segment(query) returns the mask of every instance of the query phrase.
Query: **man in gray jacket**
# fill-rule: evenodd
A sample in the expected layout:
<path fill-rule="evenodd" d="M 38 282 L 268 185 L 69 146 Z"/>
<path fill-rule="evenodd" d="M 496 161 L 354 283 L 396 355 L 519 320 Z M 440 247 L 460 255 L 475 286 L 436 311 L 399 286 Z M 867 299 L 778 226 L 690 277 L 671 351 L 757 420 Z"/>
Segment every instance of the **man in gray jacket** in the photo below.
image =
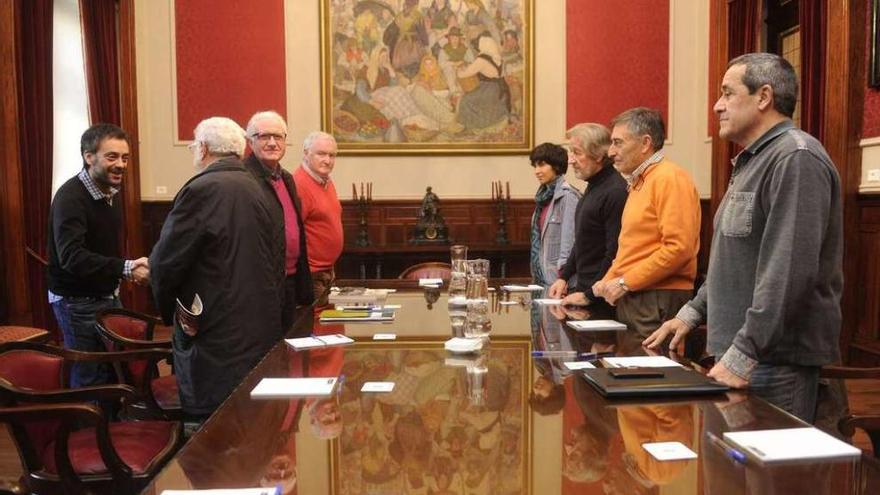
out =
<path fill-rule="evenodd" d="M 842 205 L 839 175 L 824 148 L 817 140 L 794 126 L 791 120 L 798 92 L 797 77 L 791 65 L 778 55 L 753 52 L 731 60 L 722 82 L 721 95 L 713 108 L 720 118 L 720 136 L 745 148 L 735 158 L 730 185 L 717 211 L 707 279 L 695 298 L 644 341 L 648 347 L 656 347 L 671 334 L 673 347 L 692 329 L 704 321 L 708 323 L 708 351 L 717 358 L 708 375 L 735 388 L 745 388 L 808 422 L 814 419 L 820 366 L 839 360 L 838 340 L 841 322 L 842 258 Z"/>

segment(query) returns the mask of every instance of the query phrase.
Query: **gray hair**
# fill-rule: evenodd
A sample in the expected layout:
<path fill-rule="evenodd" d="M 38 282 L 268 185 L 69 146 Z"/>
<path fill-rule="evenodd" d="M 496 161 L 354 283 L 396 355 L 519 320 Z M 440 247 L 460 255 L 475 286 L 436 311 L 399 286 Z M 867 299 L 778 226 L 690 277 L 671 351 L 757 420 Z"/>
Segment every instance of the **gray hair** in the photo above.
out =
<path fill-rule="evenodd" d="M 592 158 L 603 162 L 607 157 L 607 152 L 610 146 L 610 132 L 605 126 L 595 123 L 580 123 L 567 130 L 565 135 L 568 140 L 578 140 L 588 155 Z"/>
<path fill-rule="evenodd" d="M 622 125 L 626 125 L 630 133 L 636 136 L 640 136 L 647 135 L 651 138 L 654 151 L 657 151 L 663 148 L 665 139 L 665 127 L 662 116 L 658 110 L 642 107 L 637 107 L 625 111 L 614 118 L 611 122 L 612 126 Z"/>
<path fill-rule="evenodd" d="M 210 154 L 222 156 L 225 155 L 236 155 L 240 158 L 243 156 L 245 148 L 245 132 L 237 123 L 230 119 L 225 117 L 211 117 L 200 122 L 196 127 L 194 131 L 194 141 L 202 143 Z"/>
<path fill-rule="evenodd" d="M 306 151 L 310 150 L 313 144 L 320 139 L 328 139 L 336 143 L 334 136 L 325 132 L 321 131 L 313 131 L 306 136 L 303 143 L 303 150 Z"/>
<path fill-rule="evenodd" d="M 754 94 L 761 86 L 768 85 L 772 88 L 774 110 L 791 119 L 795 110 L 798 94 L 798 79 L 793 67 L 786 59 L 778 55 L 770 53 L 759 52 L 745 54 L 735 58 L 729 62 L 728 69 L 737 65 L 745 65 L 745 71 L 741 81 L 748 89 L 750 94 Z"/>
<path fill-rule="evenodd" d="M 281 125 L 286 135 L 288 131 L 287 125 L 284 119 L 280 114 L 273 110 L 269 110 L 267 111 L 261 111 L 254 114 L 248 122 L 246 128 L 247 136 L 252 138 L 257 134 L 256 123 L 263 120 L 273 120 Z"/>

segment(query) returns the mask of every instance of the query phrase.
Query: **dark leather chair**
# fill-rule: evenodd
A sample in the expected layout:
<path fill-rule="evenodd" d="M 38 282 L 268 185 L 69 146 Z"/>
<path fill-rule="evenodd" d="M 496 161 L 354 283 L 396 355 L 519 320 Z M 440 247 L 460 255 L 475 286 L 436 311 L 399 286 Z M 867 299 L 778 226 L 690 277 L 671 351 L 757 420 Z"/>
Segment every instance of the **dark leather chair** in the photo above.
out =
<path fill-rule="evenodd" d="M 67 350 L 47 345 L 24 342 L 13 342 L 0 345 L 0 421 L 8 423 L 21 458 L 29 490 L 36 493 L 135 493 L 141 490 L 176 452 L 183 437 L 181 423 L 166 421 L 135 421 L 111 422 L 101 403 L 120 402 L 137 399 L 137 393 L 128 385 L 108 385 L 67 389 L 70 364 L 84 361 L 107 362 L 158 359 L 165 355 L 163 350 L 143 350 L 114 353 L 89 353 Z"/>
<path fill-rule="evenodd" d="M 451 264 L 442 262 L 427 262 L 414 265 L 406 269 L 399 275 L 398 279 L 417 280 L 424 278 L 439 278 L 447 281 L 451 278 Z"/>
<path fill-rule="evenodd" d="M 176 376 L 172 374 L 160 376 L 156 361 L 114 362 L 118 382 L 133 386 L 143 399 L 136 403 L 129 404 L 127 410 L 133 419 L 151 419 L 179 420 L 183 419 Z M 167 350 L 167 360 L 171 358 L 170 328 L 163 325 L 159 319 L 136 312 L 120 308 L 113 308 L 97 312 L 96 316 L 97 328 L 108 350 L 116 352 L 132 350 L 161 348 Z"/>

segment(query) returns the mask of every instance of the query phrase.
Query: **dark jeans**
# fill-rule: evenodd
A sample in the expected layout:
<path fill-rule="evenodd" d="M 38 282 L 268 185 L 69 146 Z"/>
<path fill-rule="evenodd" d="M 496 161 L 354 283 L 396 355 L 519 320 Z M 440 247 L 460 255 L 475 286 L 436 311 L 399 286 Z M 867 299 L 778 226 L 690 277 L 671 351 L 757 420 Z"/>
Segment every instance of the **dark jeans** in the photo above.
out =
<path fill-rule="evenodd" d="M 96 328 L 96 313 L 102 309 L 122 307 L 117 297 L 107 298 L 78 297 L 65 297 L 52 304 L 54 314 L 63 334 L 65 348 L 89 352 L 106 352 L 106 348 L 100 338 Z M 111 366 L 106 363 L 91 363 L 81 362 L 74 365 L 71 370 L 70 385 L 73 388 L 114 383 Z"/>
<path fill-rule="evenodd" d="M 293 324 L 295 323 L 298 315 L 297 306 L 296 284 L 297 285 L 296 275 L 290 275 L 285 278 L 284 288 L 282 315 L 282 336 L 300 337 L 308 335 L 310 332 L 304 334 L 295 331 L 291 334 Z"/>
<path fill-rule="evenodd" d="M 808 423 L 813 423 L 815 417 L 818 392 L 820 367 L 760 364 L 754 370 L 749 381 L 749 389 L 751 393 L 771 403 Z"/>

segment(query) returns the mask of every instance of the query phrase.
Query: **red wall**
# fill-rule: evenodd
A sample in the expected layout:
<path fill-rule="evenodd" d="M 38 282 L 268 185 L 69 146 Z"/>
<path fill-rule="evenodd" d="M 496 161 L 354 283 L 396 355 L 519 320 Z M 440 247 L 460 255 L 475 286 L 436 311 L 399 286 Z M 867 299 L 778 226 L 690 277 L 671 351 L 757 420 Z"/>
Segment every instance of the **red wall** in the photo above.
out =
<path fill-rule="evenodd" d="M 215 0 L 175 0 L 177 102 L 178 138 L 188 141 L 196 124 L 203 119 L 212 116 L 228 116 L 243 126 L 255 111 L 272 109 L 286 115 L 286 92 L 283 0 L 259 0 L 259 7 L 248 2 L 219 2 Z"/>
<path fill-rule="evenodd" d="M 568 0 L 566 5 L 567 45 L 567 126 L 582 122 L 596 122 L 606 124 L 615 116 L 626 109 L 637 106 L 658 108 L 666 118 L 668 106 L 669 64 L 669 0 Z"/>
<path fill-rule="evenodd" d="M 867 77 L 865 83 L 866 85 L 864 107 L 862 138 L 867 138 L 880 136 L 880 90 L 867 87 Z M 871 34 L 871 6 L 872 2 L 865 2 L 867 13 L 866 19 L 868 24 L 866 40 L 867 53 L 866 70 L 866 74 L 870 74 Z"/>

